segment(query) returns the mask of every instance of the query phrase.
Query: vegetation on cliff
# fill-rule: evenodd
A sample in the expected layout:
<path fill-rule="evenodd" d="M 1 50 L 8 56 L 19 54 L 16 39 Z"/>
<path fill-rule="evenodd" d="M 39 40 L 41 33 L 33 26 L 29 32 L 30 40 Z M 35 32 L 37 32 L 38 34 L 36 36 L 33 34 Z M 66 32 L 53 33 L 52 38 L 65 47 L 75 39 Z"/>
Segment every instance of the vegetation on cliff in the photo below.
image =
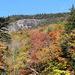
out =
<path fill-rule="evenodd" d="M 0 74 L 15 75 L 35 75 L 33 74 L 40 75 L 74 75 L 75 73 L 75 26 L 74 22 L 75 18 L 75 8 L 73 5 L 70 14 L 71 15 L 67 15 L 67 14 L 68 13 L 62 14 L 64 13 L 58 14 L 58 17 L 55 13 L 54 16 L 56 17 L 51 17 L 52 14 L 47 16 L 47 14 L 38 15 L 32 16 L 35 18 L 42 19 L 40 18 L 45 18 L 50 21 L 42 23 L 41 22 L 42 26 L 40 24 L 37 28 L 33 29 L 29 29 L 25 28 L 24 30 L 20 30 L 15 32 L 11 32 L 10 36 L 11 38 L 11 43 L 5 45 L 1 40 L 0 43 Z M 66 15 L 66 16 L 61 17 L 61 15 Z M 60 22 L 55 22 L 56 20 L 55 19 Z M 4 40 L 3 38 L 2 40 Z M 4 24 L 4 21 L 3 22 Z M 53 23 L 50 23 L 51 22 Z"/>

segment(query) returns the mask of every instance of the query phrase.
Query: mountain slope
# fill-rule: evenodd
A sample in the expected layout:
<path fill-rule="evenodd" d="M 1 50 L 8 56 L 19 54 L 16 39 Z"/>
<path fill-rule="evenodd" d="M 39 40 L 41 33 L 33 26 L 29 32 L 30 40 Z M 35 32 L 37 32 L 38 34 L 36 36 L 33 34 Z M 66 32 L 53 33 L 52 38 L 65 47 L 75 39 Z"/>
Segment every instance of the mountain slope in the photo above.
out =
<path fill-rule="evenodd" d="M 18 20 L 14 22 L 11 22 L 9 28 L 9 33 L 13 31 L 21 30 L 22 28 L 22 30 L 26 28 L 31 28 L 33 24 L 34 25 L 36 26 L 40 23 L 46 21 L 46 19 L 39 19 L 41 20 L 37 19 L 21 19 L 23 20 Z"/>
<path fill-rule="evenodd" d="M 68 18 L 69 14 L 69 12 L 67 13 L 63 13 L 49 14 L 44 14 L 30 15 L 16 15 L 10 16 L 8 17 L 10 22 L 11 22 L 9 28 L 9 33 L 13 31 L 21 30 L 27 28 L 33 28 L 33 29 L 38 27 L 39 25 L 41 27 L 46 26 L 52 24 L 58 24 L 56 23 L 61 22 Z"/>

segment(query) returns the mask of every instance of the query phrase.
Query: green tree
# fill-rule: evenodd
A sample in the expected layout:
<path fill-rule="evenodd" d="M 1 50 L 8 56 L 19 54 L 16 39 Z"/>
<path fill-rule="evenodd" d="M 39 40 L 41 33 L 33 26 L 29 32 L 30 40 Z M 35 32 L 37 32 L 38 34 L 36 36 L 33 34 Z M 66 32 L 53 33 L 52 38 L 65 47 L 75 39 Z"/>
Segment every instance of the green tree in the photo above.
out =
<path fill-rule="evenodd" d="M 65 25 L 66 29 L 66 33 L 70 34 L 69 33 L 75 28 L 75 8 L 73 4 L 72 7 L 70 10 L 70 12 L 71 10 L 70 15 L 67 20 L 67 24 Z"/>
<path fill-rule="evenodd" d="M 2 39 L 2 41 L 5 40 L 9 40 L 10 38 L 9 39 L 9 34 L 7 32 L 8 27 L 9 23 L 9 18 L 0 18 L 0 39 Z"/>

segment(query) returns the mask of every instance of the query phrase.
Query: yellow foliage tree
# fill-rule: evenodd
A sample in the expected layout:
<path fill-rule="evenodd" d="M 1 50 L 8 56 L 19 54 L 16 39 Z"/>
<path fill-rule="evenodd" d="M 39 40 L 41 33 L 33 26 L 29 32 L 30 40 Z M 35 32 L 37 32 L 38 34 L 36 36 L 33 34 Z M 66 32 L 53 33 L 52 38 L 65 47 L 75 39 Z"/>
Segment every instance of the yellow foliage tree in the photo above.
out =
<path fill-rule="evenodd" d="M 4 72 L 5 72 L 5 56 L 4 56 L 7 51 L 6 52 L 6 48 L 7 48 L 5 44 L 0 41 L 0 74 Z"/>

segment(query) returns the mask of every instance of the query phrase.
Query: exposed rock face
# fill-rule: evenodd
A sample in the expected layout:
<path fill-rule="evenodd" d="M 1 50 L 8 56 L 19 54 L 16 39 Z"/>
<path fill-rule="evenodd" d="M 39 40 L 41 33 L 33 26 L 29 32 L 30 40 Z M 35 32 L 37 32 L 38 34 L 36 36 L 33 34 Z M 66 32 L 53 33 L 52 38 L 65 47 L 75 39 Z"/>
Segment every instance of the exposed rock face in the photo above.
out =
<path fill-rule="evenodd" d="M 43 22 L 47 20 L 45 19 L 39 19 L 41 20 L 37 19 L 21 19 L 23 20 L 19 20 L 11 23 L 10 24 L 8 31 L 9 30 L 8 34 L 9 33 L 13 31 L 17 31 L 19 29 L 31 28 L 33 24 L 34 25 L 36 26 L 37 25 L 41 22 Z"/>

